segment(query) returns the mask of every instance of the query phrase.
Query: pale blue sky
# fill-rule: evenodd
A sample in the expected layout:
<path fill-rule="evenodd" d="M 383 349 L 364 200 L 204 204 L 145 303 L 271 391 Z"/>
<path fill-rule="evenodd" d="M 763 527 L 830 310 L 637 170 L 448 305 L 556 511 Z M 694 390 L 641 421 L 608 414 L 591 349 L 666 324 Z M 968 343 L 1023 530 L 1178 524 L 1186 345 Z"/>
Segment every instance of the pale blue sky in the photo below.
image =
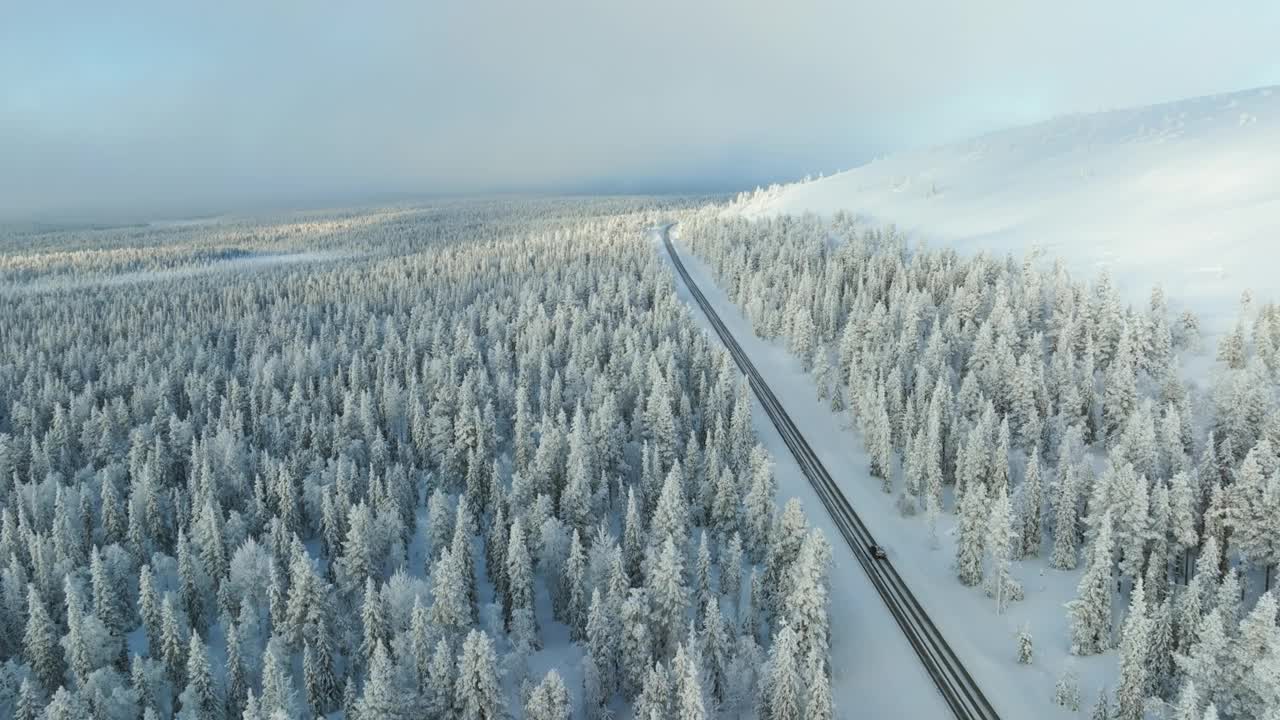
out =
<path fill-rule="evenodd" d="M 840 2 L 727 0 L 624 2 L 541 0 L 329 2 L 29 2 L 0 0 L 0 215 L 77 211 L 204 212 L 274 204 L 313 204 L 386 192 L 463 193 L 491 190 L 731 190 L 855 165 L 882 153 L 1076 111 L 1088 111 L 1280 83 L 1280 4 L 1272 0 L 1048 3 L 1003 0 Z"/>

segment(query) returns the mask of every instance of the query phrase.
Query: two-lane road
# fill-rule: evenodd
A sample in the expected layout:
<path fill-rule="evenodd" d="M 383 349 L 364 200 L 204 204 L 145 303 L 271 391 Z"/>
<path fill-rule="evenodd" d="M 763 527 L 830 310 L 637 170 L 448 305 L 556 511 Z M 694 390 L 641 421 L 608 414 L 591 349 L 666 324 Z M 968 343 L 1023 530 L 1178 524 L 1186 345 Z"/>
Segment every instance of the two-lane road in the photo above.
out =
<path fill-rule="evenodd" d="M 955 716 L 964 720 L 998 720 L 998 715 L 934 623 L 925 612 L 888 559 L 875 559 L 871 550 L 876 544 L 870 533 L 809 444 L 798 430 L 781 403 L 688 273 L 669 237 L 671 225 L 662 228 L 662 237 L 675 269 L 741 370 L 746 375 L 754 392 L 850 548 Z"/>

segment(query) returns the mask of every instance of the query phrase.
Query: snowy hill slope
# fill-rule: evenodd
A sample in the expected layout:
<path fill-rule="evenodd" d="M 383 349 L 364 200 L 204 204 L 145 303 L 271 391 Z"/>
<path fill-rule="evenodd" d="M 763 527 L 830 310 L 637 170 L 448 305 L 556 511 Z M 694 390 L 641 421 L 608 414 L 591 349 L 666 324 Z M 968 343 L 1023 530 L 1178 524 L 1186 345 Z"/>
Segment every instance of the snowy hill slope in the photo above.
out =
<path fill-rule="evenodd" d="M 1194 309 L 1209 335 L 1217 335 L 1234 322 L 1242 290 L 1250 289 L 1258 299 L 1280 300 L 1280 275 L 1274 268 L 1280 257 L 1280 88 L 1266 88 L 1134 109 L 1070 116 L 944 146 L 898 154 L 823 179 L 771 188 L 741 197 L 735 208 L 748 216 L 813 211 L 824 215 L 843 209 L 876 223 L 893 223 L 917 239 L 951 244 L 963 251 L 1025 252 L 1042 248 L 1049 259 L 1062 258 L 1077 277 L 1091 277 L 1106 267 L 1128 300 L 1143 304 L 1152 285 L 1164 286 L 1173 306 Z"/>

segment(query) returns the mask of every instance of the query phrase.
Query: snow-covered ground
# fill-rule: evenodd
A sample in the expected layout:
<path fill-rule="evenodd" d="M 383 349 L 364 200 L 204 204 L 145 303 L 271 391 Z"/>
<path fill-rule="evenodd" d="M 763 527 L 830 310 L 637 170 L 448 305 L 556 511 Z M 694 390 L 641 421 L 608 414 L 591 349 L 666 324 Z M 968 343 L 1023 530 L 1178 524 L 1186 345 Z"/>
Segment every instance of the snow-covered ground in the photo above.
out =
<path fill-rule="evenodd" d="M 1012 573 L 1023 585 L 1027 598 L 1009 605 L 1003 615 L 997 615 L 994 602 L 979 589 L 960 585 L 953 570 L 955 517 L 944 513 L 938 520 L 939 549 L 932 548 L 921 517 L 904 518 L 868 471 L 869 464 L 859 433 L 850 429 L 847 415 L 832 412 L 817 397 L 817 387 L 796 358 L 779 343 L 758 338 L 740 311 L 713 282 L 714 274 L 692 252 L 680 252 L 687 269 L 772 388 L 875 537 L 1003 718 L 1078 717 L 1051 702 L 1059 674 L 1069 667 L 1079 675 L 1082 709 L 1091 707 L 1100 687 L 1117 675 L 1115 654 L 1079 658 L 1069 654 L 1069 629 L 1063 605 L 1074 597 L 1081 570 L 1066 572 L 1048 569 L 1043 559 L 1013 563 Z M 909 645 L 761 407 L 753 404 L 755 428 L 777 463 L 780 503 L 793 496 L 801 499 L 811 523 L 824 529 L 833 547 L 831 610 L 832 626 L 833 688 L 841 717 L 946 717 L 949 711 Z M 1034 639 L 1035 659 L 1030 666 L 1016 663 L 1016 632 L 1027 623 Z M 677 277 L 680 296 L 709 333 L 711 328 Z"/>
<path fill-rule="evenodd" d="M 1090 277 L 1108 267 L 1126 299 L 1143 304 L 1153 284 L 1163 284 L 1174 310 L 1190 308 L 1200 316 L 1207 335 L 1219 334 L 1236 320 L 1241 292 L 1248 289 L 1260 300 L 1280 300 L 1280 276 L 1274 272 L 1280 249 L 1280 88 L 1265 88 L 1141 108 L 1069 116 L 1026 127 L 996 132 L 960 143 L 896 154 L 820 180 L 783 186 L 751 196 L 735 208 L 748 216 L 783 213 L 850 211 L 875 223 L 893 223 L 920 240 L 951 245 L 962 251 L 988 250 L 1020 256 L 1039 247 L 1048 261 L 1061 258 L 1078 277 Z"/>

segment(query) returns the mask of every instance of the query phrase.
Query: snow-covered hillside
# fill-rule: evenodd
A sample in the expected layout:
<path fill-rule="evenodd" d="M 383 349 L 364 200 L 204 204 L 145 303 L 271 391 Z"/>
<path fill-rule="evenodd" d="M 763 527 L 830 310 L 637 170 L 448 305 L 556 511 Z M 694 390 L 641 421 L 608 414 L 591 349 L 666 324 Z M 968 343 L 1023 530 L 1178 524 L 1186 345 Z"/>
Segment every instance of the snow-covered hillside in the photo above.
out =
<path fill-rule="evenodd" d="M 1266 88 L 1133 109 L 1068 116 L 1035 125 L 993 133 L 960 143 L 894 155 L 823 179 L 777 187 L 742 198 L 736 208 L 748 216 L 811 211 L 826 215 L 843 209 L 877 223 L 892 223 L 919 239 L 970 250 L 1022 253 L 1042 247 L 1047 258 L 1063 258 L 1074 273 L 1090 276 L 1107 267 L 1128 300 L 1144 302 L 1152 284 L 1164 285 L 1173 306 L 1194 309 L 1209 335 L 1219 334 L 1235 320 L 1241 292 L 1248 288 L 1259 299 L 1280 299 L 1280 277 L 1272 269 L 1280 256 L 1280 88 Z"/>

